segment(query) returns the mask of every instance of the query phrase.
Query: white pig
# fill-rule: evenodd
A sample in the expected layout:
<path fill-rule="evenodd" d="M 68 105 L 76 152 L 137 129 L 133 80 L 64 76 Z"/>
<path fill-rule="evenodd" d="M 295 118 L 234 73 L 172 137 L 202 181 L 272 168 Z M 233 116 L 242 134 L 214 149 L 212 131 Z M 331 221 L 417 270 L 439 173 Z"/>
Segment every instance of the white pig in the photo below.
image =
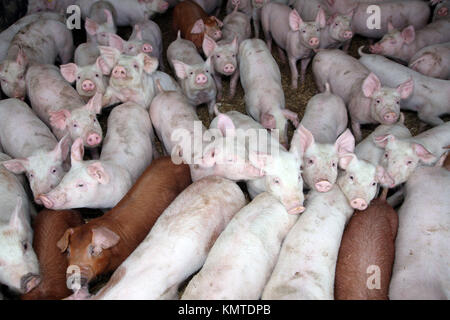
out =
<path fill-rule="evenodd" d="M 59 140 L 69 132 L 73 142 L 77 138 L 81 137 L 85 146 L 92 148 L 99 146 L 102 140 L 102 129 L 96 117 L 101 111 L 101 95 L 97 94 L 86 104 L 74 89 L 64 80 L 56 66 L 50 65 L 34 65 L 29 68 L 26 76 L 27 92 L 33 111 L 37 114 L 40 119 L 50 127 L 57 138 Z"/>
<path fill-rule="evenodd" d="M 91 6 L 88 17 L 86 17 L 85 22 L 85 26 L 87 37 L 87 41 L 101 45 L 108 45 L 108 34 L 111 33 L 115 34 L 117 30 L 115 22 L 117 15 L 114 8 L 110 2 L 104 1 L 98 1 Z"/>
<path fill-rule="evenodd" d="M 114 108 L 108 119 L 108 130 L 99 160 L 83 161 L 84 148 L 81 139 L 76 139 L 72 147 L 71 160 L 72 167 L 56 188 L 39 198 L 47 208 L 55 210 L 86 207 L 87 208 L 112 208 L 118 203 L 152 161 L 153 144 L 152 126 L 147 112 L 138 105 L 131 103 L 126 103 Z"/>
<path fill-rule="evenodd" d="M 342 166 L 346 171 L 340 174 L 337 184 L 327 193 L 320 193 L 313 190 L 308 196 L 305 212 L 300 217 L 285 239 L 275 268 L 263 292 L 262 299 L 326 299 L 330 300 L 334 298 L 334 274 L 341 238 L 346 224 L 352 215 L 355 208 L 359 210 L 364 210 L 375 196 L 377 191 L 377 171 L 373 165 L 363 160 L 358 160 L 354 154 L 348 154 L 348 158 L 341 160 Z"/>
<path fill-rule="evenodd" d="M 228 41 L 232 41 L 237 36 L 238 45 L 243 41 L 251 37 L 251 30 L 250 17 L 242 12 L 237 11 L 238 7 L 239 6 L 235 6 L 235 9 L 226 16 L 223 21 L 222 34 L 222 40 Z"/>
<path fill-rule="evenodd" d="M 411 59 L 409 63 L 409 67 L 414 70 L 422 74 L 427 76 L 446 80 L 450 80 L 450 42 L 440 44 L 432 45 L 424 48 L 418 51 Z"/>
<path fill-rule="evenodd" d="M 450 17 L 450 1 L 448 0 L 430 0 L 431 5 L 436 5 L 436 6 L 434 10 L 434 14 L 432 20 L 433 22 L 438 20 L 441 19 L 449 19 Z"/>
<path fill-rule="evenodd" d="M 6 59 L 0 63 L 0 79 L 3 92 L 10 98 L 25 98 L 26 91 L 25 78 L 28 66 L 36 63 L 49 64 L 53 64 L 58 55 L 63 63 L 67 63 L 71 59 L 74 50 L 73 43 L 72 34 L 65 24 L 55 20 L 47 20 L 43 19 L 32 23 L 23 28 L 16 34 L 12 40 L 8 50 Z"/>
<path fill-rule="evenodd" d="M 328 192 L 336 181 L 338 172 L 339 157 L 344 154 L 354 152 L 355 140 L 349 129 L 347 129 L 347 110 L 343 101 L 340 97 L 331 93 L 328 83 L 326 85 L 326 91 L 311 98 L 308 103 L 303 117 L 299 127 L 295 131 L 291 143 L 291 150 L 295 150 L 300 158 L 303 158 L 303 170 L 302 175 L 305 182 L 311 189 L 313 188 L 319 192 Z"/>
<path fill-rule="evenodd" d="M 100 55 L 100 51 L 97 44 L 95 43 L 90 42 L 86 42 L 79 45 L 76 49 L 74 55 L 74 63 L 80 67 L 86 66 L 87 65 L 91 65 L 95 63 L 97 59 Z"/>
<path fill-rule="evenodd" d="M 450 221 L 449 209 L 450 205 L 450 172 L 439 165 L 435 167 L 424 167 L 417 170 L 413 173 L 406 184 L 406 198 L 398 212 L 399 220 L 399 227 L 395 244 L 396 249 L 395 258 L 388 296 L 391 300 L 408 299 L 437 299 L 448 300 L 450 296 L 450 282 L 449 271 L 450 259 L 448 248 L 450 237 L 449 231 Z"/>
<path fill-rule="evenodd" d="M 245 93 L 244 97 L 246 106 L 247 113 L 252 116 L 255 120 L 261 123 L 264 128 L 273 130 L 276 129 L 279 131 L 280 143 L 286 147 L 288 143 L 287 138 L 287 119 L 291 120 L 296 127 L 298 124 L 298 117 L 296 113 L 285 109 L 285 101 L 284 92 L 281 83 L 281 74 L 278 66 L 264 42 L 258 39 L 247 39 L 241 43 L 239 50 L 239 67 L 241 83 Z"/>
<path fill-rule="evenodd" d="M 213 71 L 212 59 L 208 58 L 205 62 L 199 54 L 194 44 L 188 40 L 182 39 L 178 31 L 177 39 L 168 46 L 167 51 L 167 58 L 170 65 L 175 71 L 176 75 L 184 93 L 188 99 L 190 104 L 197 106 L 207 102 L 209 115 L 213 117 L 216 100 L 217 89 L 212 75 Z"/>
<path fill-rule="evenodd" d="M 268 193 L 261 193 L 252 202 L 240 210 L 233 218 L 214 244 L 202 268 L 189 283 L 183 294 L 182 299 L 191 300 L 229 299 L 233 300 L 254 300 L 259 299 L 276 263 L 282 242 L 287 234 L 298 218 L 298 215 L 289 215 L 284 207 L 278 200 Z"/>
<path fill-rule="evenodd" d="M 363 54 L 360 49 L 361 58 L 358 60 L 375 74 L 385 86 L 395 86 L 400 84 L 409 79 L 413 79 L 414 89 L 412 95 L 401 103 L 401 108 L 408 110 L 417 111 L 419 119 L 433 126 L 445 123 L 439 116 L 450 113 L 450 80 L 445 80 L 437 79 L 425 76 L 407 67 L 392 61 L 382 56 Z"/>
<path fill-rule="evenodd" d="M 34 211 L 33 205 L 28 198 L 26 192 L 17 177 L 3 167 L 2 162 L 11 158 L 0 152 L 0 262 L 0 283 L 6 285 L 17 292 L 26 293 L 30 291 L 40 283 L 39 268 L 39 264 L 35 253 L 32 246 L 33 232 L 30 222 L 30 216 Z"/>
<path fill-rule="evenodd" d="M 202 266 L 213 244 L 232 218 L 245 204 L 245 196 L 235 183 L 220 177 L 207 177 L 194 183 L 182 192 L 162 214 L 144 240 L 113 274 L 109 282 L 98 293 L 94 298 L 110 300 L 127 299 L 178 299 L 179 285 Z"/>
<path fill-rule="evenodd" d="M 39 195 L 48 192 L 59 184 L 65 172 L 63 164 L 67 157 L 69 152 L 71 140 L 68 135 L 61 139 L 59 143 L 48 127 L 43 123 L 29 107 L 26 103 L 16 99 L 9 99 L 0 101 L 0 140 L 5 152 L 15 159 L 3 162 L 3 166 L 10 171 L 16 174 L 26 173 L 34 198 L 37 199 Z M 37 204 L 41 204 L 38 199 Z"/>

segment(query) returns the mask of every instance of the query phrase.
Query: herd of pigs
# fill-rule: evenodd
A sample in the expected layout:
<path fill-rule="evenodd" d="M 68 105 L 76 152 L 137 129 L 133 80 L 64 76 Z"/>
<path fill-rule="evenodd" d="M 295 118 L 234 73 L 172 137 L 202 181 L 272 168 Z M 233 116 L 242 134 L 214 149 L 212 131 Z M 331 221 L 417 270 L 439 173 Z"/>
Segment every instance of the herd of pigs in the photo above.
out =
<path fill-rule="evenodd" d="M 0 103 L 0 280 L 10 295 L 24 299 L 450 299 L 450 157 L 445 159 L 450 145 L 450 123 L 439 118 L 450 112 L 450 1 L 396 0 L 228 0 L 107 0 L 30 0 L 28 14 L 0 34 L 0 76 L 3 98 Z M 272 55 L 272 44 L 280 61 L 289 64 L 291 88 L 302 86 L 309 62 L 319 93 L 309 100 L 303 118 L 286 108 L 279 67 Z M 66 25 L 65 9 L 74 3 L 79 6 L 88 41 L 75 48 L 72 31 Z M 222 113 L 216 100 L 235 95 L 239 81 L 244 91 L 247 115 L 236 110 Z M 157 14 L 172 15 L 174 40 L 164 53 L 161 29 L 151 18 Z M 416 111 L 424 132 L 412 137 L 400 109 Z M 373 45 L 359 49 L 360 60 L 346 54 L 354 34 L 368 38 Z M 209 129 L 201 124 L 195 107 L 206 103 L 212 121 Z M 113 274 L 99 292 L 89 292 L 89 284 L 104 274 Z M 105 214 L 86 222 L 77 208 L 101 209 Z M 380 11 L 380 28 L 370 29 L 368 23 L 374 3 Z M 245 129 L 257 131 L 264 143 L 253 143 L 239 137 Z M 110 110 L 105 136 L 97 117 L 104 108 Z M 127 41 L 116 34 L 117 28 L 127 26 L 134 30 Z M 360 125 L 379 124 L 364 140 Z M 288 120 L 297 129 L 288 141 Z M 216 17 L 225 5 L 227 15 L 222 21 Z M 156 149 L 157 138 L 163 147 L 164 157 Z M 222 81 L 229 81 L 229 92 L 224 93 Z M 164 66 L 164 55 L 170 66 Z"/>

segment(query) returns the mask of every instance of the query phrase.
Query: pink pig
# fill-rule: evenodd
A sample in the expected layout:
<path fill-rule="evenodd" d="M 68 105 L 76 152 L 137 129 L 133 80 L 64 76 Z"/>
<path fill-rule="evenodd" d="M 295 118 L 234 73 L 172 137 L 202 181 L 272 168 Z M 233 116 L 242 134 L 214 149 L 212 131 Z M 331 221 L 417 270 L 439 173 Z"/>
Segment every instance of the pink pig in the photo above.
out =
<path fill-rule="evenodd" d="M 116 33 L 117 29 L 114 21 L 117 14 L 113 6 L 108 2 L 104 1 L 100 1 L 93 4 L 90 9 L 89 15 L 85 20 L 85 27 L 87 35 L 87 41 L 90 42 L 96 43 L 100 45 L 108 45 L 108 33 Z"/>

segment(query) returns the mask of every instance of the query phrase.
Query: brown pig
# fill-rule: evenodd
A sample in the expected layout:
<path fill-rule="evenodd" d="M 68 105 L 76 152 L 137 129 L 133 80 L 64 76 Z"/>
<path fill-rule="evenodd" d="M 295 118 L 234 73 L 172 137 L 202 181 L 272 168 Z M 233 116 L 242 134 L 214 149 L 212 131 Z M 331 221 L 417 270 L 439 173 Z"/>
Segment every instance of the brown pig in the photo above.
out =
<path fill-rule="evenodd" d="M 398 226 L 398 217 L 396 211 L 386 202 L 384 194 L 380 199 L 375 199 L 365 211 L 356 211 L 345 229 L 342 239 L 336 267 L 334 296 L 336 300 L 387 300 L 395 253 L 395 242 Z"/>
<path fill-rule="evenodd" d="M 222 38 L 221 28 L 223 24 L 216 16 L 208 16 L 204 10 L 195 2 L 188 0 L 176 5 L 173 11 L 173 27 L 175 34 L 180 30 L 182 38 L 192 41 L 196 46 L 199 51 L 201 52 L 204 34 L 206 34 L 216 41 Z"/>
<path fill-rule="evenodd" d="M 118 204 L 111 210 L 100 217 L 92 220 L 82 226 L 67 229 L 58 243 L 61 252 L 67 252 L 67 257 L 70 269 L 67 275 L 67 281 L 72 284 L 76 279 L 85 289 L 89 282 L 99 275 L 113 271 L 128 257 L 147 235 L 154 224 L 161 214 L 170 204 L 191 182 L 189 165 L 175 165 L 168 156 L 153 161 L 136 183 Z M 78 269 L 73 266 L 79 267 L 80 274 L 70 273 L 70 270 Z"/>
<path fill-rule="evenodd" d="M 68 228 L 73 228 L 84 224 L 83 218 L 79 212 L 72 210 L 65 210 L 57 211 L 45 209 L 38 214 L 34 222 L 34 233 L 33 246 L 39 261 L 40 266 L 41 280 L 40 284 L 28 293 L 21 296 L 21 300 L 55 300 L 65 298 L 73 292 L 67 288 L 66 281 L 66 271 L 68 264 L 65 256 L 57 246 L 57 242 Z"/>

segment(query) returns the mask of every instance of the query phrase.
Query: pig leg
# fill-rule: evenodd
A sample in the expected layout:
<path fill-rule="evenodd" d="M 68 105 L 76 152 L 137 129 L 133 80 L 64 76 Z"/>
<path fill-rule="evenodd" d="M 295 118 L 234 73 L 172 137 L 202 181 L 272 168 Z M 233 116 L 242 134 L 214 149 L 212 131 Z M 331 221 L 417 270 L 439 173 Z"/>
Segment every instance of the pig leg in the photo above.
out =
<path fill-rule="evenodd" d="M 269 28 L 263 28 L 264 35 L 268 49 L 269 49 L 269 52 L 273 51 L 272 50 L 272 38 L 269 30 L 267 29 Z M 258 38 L 257 36 L 256 38 Z"/>
<path fill-rule="evenodd" d="M 278 46 L 277 45 L 278 55 L 280 60 L 284 65 L 286 62 L 286 56 L 282 48 Z"/>
<path fill-rule="evenodd" d="M 222 78 L 220 74 L 214 73 L 213 78 L 215 82 L 217 90 L 217 99 L 220 100 L 221 100 L 223 96 L 222 92 L 223 94 Z"/>
<path fill-rule="evenodd" d="M 304 83 L 305 79 L 305 76 L 307 68 L 311 60 L 311 58 L 301 59 L 301 71 L 300 78 L 301 84 Z"/>
<path fill-rule="evenodd" d="M 348 51 L 351 45 L 351 40 L 352 42 L 351 38 L 350 40 L 345 41 L 343 45 L 343 49 L 342 49 L 344 52 L 348 53 Z"/>
<path fill-rule="evenodd" d="M 352 120 L 351 123 L 352 128 L 355 139 L 358 142 L 362 140 L 362 135 L 361 131 L 360 124 L 359 122 L 355 121 Z"/>
<path fill-rule="evenodd" d="M 214 108 L 216 103 L 216 99 L 212 99 L 208 104 L 208 109 L 209 115 L 211 119 L 215 117 L 215 115 Z"/>
<path fill-rule="evenodd" d="M 293 89 L 297 89 L 298 85 L 298 76 L 297 63 L 297 59 L 294 57 L 289 56 L 288 59 L 291 72 L 291 86 Z"/>
<path fill-rule="evenodd" d="M 235 96 L 237 84 L 239 80 L 240 74 L 238 67 L 235 72 L 232 76 L 230 82 L 230 97 L 231 99 Z"/>
<path fill-rule="evenodd" d="M 395 208 L 396 206 L 400 205 L 404 198 L 404 188 L 402 187 L 391 196 L 387 199 L 388 204 Z"/>
<path fill-rule="evenodd" d="M 93 148 L 89 150 L 91 151 L 90 152 L 92 160 L 98 160 L 100 157 L 99 148 Z"/>
<path fill-rule="evenodd" d="M 445 122 L 444 121 L 434 114 L 432 105 L 427 104 L 425 105 L 419 109 L 418 114 L 418 118 L 422 121 L 433 126 L 437 126 L 442 124 Z"/>

